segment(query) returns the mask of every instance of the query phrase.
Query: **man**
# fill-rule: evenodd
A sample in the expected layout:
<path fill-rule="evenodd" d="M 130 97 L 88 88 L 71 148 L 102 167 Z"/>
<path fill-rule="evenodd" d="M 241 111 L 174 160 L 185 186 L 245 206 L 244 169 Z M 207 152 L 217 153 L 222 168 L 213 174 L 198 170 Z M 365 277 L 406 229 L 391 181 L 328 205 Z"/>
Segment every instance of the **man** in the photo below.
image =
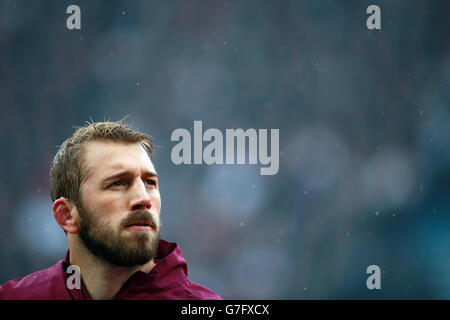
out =
<path fill-rule="evenodd" d="M 34 273 L 22 278 L 9 281 L 0 287 L 0 299 L 222 299 L 214 292 L 187 279 L 187 265 L 177 244 L 160 239 L 161 224 L 160 219 L 161 203 L 157 173 L 152 162 L 153 146 L 151 139 L 120 121 L 91 123 L 76 130 L 74 134 L 62 144 L 53 161 L 50 173 L 50 191 L 53 203 L 52 209 L 54 218 L 66 234 L 69 247 L 65 258 L 50 268 Z M 77 283 L 77 270 L 80 276 Z"/>

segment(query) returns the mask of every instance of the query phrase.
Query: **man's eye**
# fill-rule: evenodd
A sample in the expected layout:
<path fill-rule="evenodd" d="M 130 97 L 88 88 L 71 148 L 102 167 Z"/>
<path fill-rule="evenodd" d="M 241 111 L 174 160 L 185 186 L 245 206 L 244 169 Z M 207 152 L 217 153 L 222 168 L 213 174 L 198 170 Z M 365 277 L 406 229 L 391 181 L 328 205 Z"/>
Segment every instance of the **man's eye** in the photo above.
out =
<path fill-rule="evenodd" d="M 123 181 L 119 181 L 121 180 L 117 181 L 110 185 L 113 186 L 120 186 L 124 184 Z"/>
<path fill-rule="evenodd" d="M 150 179 L 146 180 L 146 182 L 147 184 L 155 186 L 156 184 L 157 183 L 153 180 Z"/>

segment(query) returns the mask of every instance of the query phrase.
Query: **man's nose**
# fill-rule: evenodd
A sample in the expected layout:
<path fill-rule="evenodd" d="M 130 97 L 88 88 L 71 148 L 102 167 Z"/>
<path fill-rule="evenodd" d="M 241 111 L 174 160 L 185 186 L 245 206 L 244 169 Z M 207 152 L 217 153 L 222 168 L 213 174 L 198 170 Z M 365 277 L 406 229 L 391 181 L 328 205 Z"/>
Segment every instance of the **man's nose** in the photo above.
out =
<path fill-rule="evenodd" d="M 142 210 L 148 210 L 152 207 L 151 203 L 151 199 L 148 193 L 143 181 L 139 180 L 133 185 L 132 192 L 132 196 L 130 205 L 130 209 L 131 211 Z"/>

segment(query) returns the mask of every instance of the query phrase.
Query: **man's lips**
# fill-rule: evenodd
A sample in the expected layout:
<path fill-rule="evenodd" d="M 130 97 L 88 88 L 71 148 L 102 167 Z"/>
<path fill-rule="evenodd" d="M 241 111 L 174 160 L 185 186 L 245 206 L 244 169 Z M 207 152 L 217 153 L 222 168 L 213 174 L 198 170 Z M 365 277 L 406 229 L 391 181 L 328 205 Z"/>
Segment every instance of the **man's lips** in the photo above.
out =
<path fill-rule="evenodd" d="M 125 228 L 129 228 L 135 230 L 150 230 L 154 229 L 153 225 L 151 223 L 144 221 L 139 221 L 141 222 L 136 222 L 128 224 Z"/>

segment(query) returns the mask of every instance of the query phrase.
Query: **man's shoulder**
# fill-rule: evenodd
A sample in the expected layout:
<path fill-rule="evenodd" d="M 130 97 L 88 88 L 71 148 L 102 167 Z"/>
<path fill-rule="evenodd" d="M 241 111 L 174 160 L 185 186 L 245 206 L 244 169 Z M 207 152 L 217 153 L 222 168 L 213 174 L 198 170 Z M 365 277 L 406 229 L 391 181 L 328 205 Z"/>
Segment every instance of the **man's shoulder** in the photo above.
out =
<path fill-rule="evenodd" d="M 173 243 L 160 239 L 160 256 L 162 259 L 155 268 L 158 280 L 161 290 L 157 293 L 162 295 L 155 297 L 158 299 L 167 299 L 196 300 L 222 300 L 222 297 L 212 290 L 204 286 L 189 279 L 187 269 L 187 263 L 181 251 L 180 247 L 177 243 Z"/>
<path fill-rule="evenodd" d="M 212 300 L 223 300 L 223 298 L 215 292 L 212 290 L 200 284 L 195 282 L 188 279 L 185 283 L 185 287 L 191 297 L 186 299 Z"/>
<path fill-rule="evenodd" d="M 62 273 L 62 261 L 61 261 L 50 267 L 27 275 L 23 277 L 10 280 L 0 286 L 0 300 L 17 300 L 52 299 L 52 294 L 55 293 L 61 289 L 61 285 L 65 285 Z"/>
<path fill-rule="evenodd" d="M 186 279 L 179 281 L 174 282 L 169 286 L 155 290 L 150 290 L 150 291 L 143 289 L 139 293 L 133 292 L 130 296 L 118 298 L 130 299 L 143 300 L 153 299 L 158 300 L 222 300 L 224 299 L 212 290 L 204 286 L 190 280 L 186 278 Z"/>

